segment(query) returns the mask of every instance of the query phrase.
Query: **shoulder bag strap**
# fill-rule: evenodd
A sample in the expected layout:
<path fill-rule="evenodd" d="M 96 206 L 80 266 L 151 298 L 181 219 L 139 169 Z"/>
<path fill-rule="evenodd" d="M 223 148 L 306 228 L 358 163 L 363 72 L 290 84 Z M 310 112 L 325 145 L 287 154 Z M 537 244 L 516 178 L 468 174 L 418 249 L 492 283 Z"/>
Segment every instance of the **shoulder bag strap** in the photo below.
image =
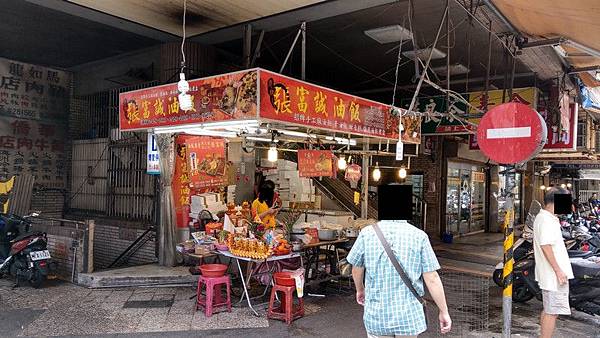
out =
<path fill-rule="evenodd" d="M 388 242 L 385 238 L 377 223 L 372 226 L 378 238 L 383 246 L 386 253 L 388 257 L 403 281 L 408 288 L 411 292 L 423 306 L 425 306 L 425 302 L 424 298 L 419 295 L 413 284 L 400 264 L 397 259 L 390 246 Z"/>

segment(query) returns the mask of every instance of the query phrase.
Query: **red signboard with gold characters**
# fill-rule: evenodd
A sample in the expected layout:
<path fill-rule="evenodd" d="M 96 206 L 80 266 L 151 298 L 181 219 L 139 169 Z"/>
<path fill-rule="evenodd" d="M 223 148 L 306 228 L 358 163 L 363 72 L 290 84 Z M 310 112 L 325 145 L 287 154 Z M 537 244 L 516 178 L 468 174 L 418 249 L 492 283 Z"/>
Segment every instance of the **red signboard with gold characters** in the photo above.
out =
<path fill-rule="evenodd" d="M 260 69 L 260 117 L 262 118 L 345 133 L 377 137 L 398 138 L 398 119 L 390 115 L 390 106 L 343 93 Z"/>
<path fill-rule="evenodd" d="M 255 69 L 199 79 L 189 80 L 190 90 L 188 94 L 192 96 L 193 109 L 189 111 L 180 110 L 178 99 L 178 92 L 176 83 L 122 93 L 119 95 L 120 111 L 120 131 L 128 131 L 146 129 L 157 127 L 170 126 L 241 119 L 257 119 L 257 83 L 258 71 Z"/>
<path fill-rule="evenodd" d="M 127 131 L 149 129 L 168 126 L 175 126 L 233 120 L 248 120 L 275 121 L 305 127 L 361 136 L 398 139 L 398 116 L 391 113 L 391 106 L 336 91 L 258 68 L 189 81 L 193 107 L 192 111 L 182 111 L 179 105 L 177 83 L 122 93 L 119 97 L 120 113 L 120 130 Z M 403 116 L 404 131 L 402 139 L 404 143 L 420 143 L 420 118 Z"/>
<path fill-rule="evenodd" d="M 321 150 L 298 150 L 298 168 L 300 177 L 332 177 L 334 172 L 333 167 L 334 154 L 331 151 Z"/>

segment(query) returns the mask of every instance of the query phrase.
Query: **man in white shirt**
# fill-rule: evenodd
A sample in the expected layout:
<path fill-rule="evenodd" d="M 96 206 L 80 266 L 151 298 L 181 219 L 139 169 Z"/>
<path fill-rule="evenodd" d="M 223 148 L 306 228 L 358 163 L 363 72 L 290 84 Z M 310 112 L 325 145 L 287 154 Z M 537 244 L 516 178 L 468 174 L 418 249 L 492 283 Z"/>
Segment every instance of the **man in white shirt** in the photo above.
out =
<path fill-rule="evenodd" d="M 554 214 L 554 200 L 556 194 L 569 194 L 566 190 L 558 188 L 551 188 L 544 196 L 544 207 L 538 214 L 534 222 L 534 251 L 536 264 L 535 275 L 543 294 L 543 309 L 540 321 L 542 338 L 548 338 L 552 337 L 558 315 L 570 315 L 569 294 L 569 284 L 568 279 L 574 278 L 567 250 L 563 239 L 559 220 Z"/>

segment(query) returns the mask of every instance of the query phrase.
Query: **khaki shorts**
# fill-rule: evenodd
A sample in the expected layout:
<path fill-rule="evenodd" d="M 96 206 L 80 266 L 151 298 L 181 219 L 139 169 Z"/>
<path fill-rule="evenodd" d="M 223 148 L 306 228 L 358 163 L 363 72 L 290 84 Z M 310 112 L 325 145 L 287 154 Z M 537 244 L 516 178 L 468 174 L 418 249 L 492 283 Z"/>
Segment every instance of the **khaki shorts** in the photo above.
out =
<path fill-rule="evenodd" d="M 555 315 L 570 315 L 571 313 L 569 302 L 569 284 L 567 283 L 564 285 L 559 285 L 557 291 L 542 290 L 543 300 L 543 309 L 546 314 Z"/>

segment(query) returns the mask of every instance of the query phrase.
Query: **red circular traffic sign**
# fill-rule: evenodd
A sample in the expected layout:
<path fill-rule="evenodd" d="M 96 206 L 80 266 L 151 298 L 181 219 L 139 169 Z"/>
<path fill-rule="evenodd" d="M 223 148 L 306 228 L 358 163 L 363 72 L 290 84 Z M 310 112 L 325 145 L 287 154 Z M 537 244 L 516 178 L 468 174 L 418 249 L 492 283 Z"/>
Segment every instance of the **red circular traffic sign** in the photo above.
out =
<path fill-rule="evenodd" d="M 539 114 L 528 106 L 524 104 L 515 102 L 510 102 L 499 105 L 491 109 L 484 115 L 479 124 L 477 138 L 480 149 L 484 154 L 494 161 L 501 164 L 513 164 L 525 162 L 535 156 L 542 149 L 546 142 L 547 138 L 547 130 L 545 122 Z"/>

